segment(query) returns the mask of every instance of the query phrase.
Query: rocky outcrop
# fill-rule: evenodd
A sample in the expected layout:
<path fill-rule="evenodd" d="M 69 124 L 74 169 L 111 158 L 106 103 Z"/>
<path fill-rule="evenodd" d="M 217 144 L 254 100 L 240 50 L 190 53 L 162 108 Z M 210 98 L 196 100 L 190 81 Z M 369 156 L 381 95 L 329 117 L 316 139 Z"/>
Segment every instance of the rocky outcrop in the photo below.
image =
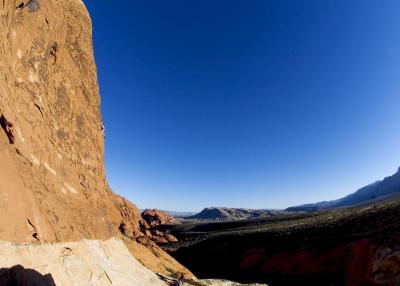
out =
<path fill-rule="evenodd" d="M 159 273 L 166 276 L 183 277 L 192 280 L 196 278 L 187 268 L 183 266 L 179 263 L 173 258 L 165 252 L 154 242 L 150 238 L 146 236 L 141 236 L 136 240 L 128 239 L 124 238 L 124 242 L 135 258 L 149 269 L 156 273 Z"/>
<path fill-rule="evenodd" d="M 144 221 L 144 223 L 148 225 L 149 227 L 145 226 L 145 228 L 149 228 L 154 227 L 165 224 L 170 224 L 177 223 L 177 221 L 171 216 L 165 212 L 160 210 L 154 209 L 147 209 L 143 211 L 141 215 Z"/>
<path fill-rule="evenodd" d="M 177 242 L 176 237 L 167 232 L 164 231 L 158 228 L 160 226 L 178 223 L 178 221 L 168 214 L 166 212 L 155 209 L 146 209 L 141 213 L 142 219 L 140 222 L 140 226 L 142 233 L 148 237 L 157 244 L 164 244 L 172 242 Z"/>
<path fill-rule="evenodd" d="M 141 220 L 140 213 L 136 206 L 124 198 L 118 195 L 113 195 L 113 201 L 121 216 L 121 221 L 118 228 L 121 234 L 128 237 L 134 239 L 138 237 L 143 235 L 140 228 L 140 222 Z"/>
<path fill-rule="evenodd" d="M 103 161 L 104 151 L 104 143 L 95 63 L 93 57 L 90 18 L 81 0 L 35 0 L 27 2 L 6 0 L 0 6 L 0 55 L 2 59 L 0 63 L 0 121 L 1 125 L 0 140 L 0 207 L 2 211 L 0 218 L 0 240 L 18 242 L 37 241 L 44 242 L 78 240 L 84 238 L 95 238 L 106 239 L 118 234 L 120 224 L 125 223 L 135 233 L 138 228 L 139 212 L 133 205 L 129 205 L 130 218 L 126 218 L 127 210 L 123 200 L 112 193 L 106 183 Z"/>

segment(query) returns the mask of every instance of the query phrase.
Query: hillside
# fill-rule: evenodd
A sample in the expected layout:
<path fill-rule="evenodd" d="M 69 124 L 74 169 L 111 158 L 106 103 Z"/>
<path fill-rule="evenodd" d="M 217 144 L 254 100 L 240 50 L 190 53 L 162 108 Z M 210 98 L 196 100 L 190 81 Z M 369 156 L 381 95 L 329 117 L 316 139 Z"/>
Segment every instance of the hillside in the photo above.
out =
<path fill-rule="evenodd" d="M 243 282 L 267 282 L 276 286 L 299 285 L 319 286 L 323 285 L 340 286 L 346 285 L 353 286 L 400 286 L 400 257 L 399 253 L 400 239 L 400 224 L 398 218 L 400 214 L 400 199 L 389 199 L 368 205 L 352 208 L 337 209 L 308 213 L 297 213 L 290 216 L 273 217 L 264 219 L 227 222 L 199 223 L 187 223 L 168 227 L 170 232 L 178 238 L 179 242 L 164 246 L 177 260 L 190 268 L 200 278 L 220 277 Z"/>
<path fill-rule="evenodd" d="M 376 201 L 382 200 L 391 197 L 400 196 L 400 167 L 397 172 L 393 175 L 385 178 L 381 181 L 376 182 L 366 186 L 356 191 L 356 192 L 338 200 L 315 203 L 302 205 L 288 208 L 287 211 L 315 211 L 319 210 L 336 208 L 352 206 L 369 203 Z"/>
<path fill-rule="evenodd" d="M 185 220 L 193 220 L 216 221 L 233 221 L 249 219 L 253 219 L 269 217 L 279 215 L 286 213 L 284 211 L 274 210 L 258 210 L 239 208 L 210 207 L 204 209 L 200 212 L 194 215 L 190 216 L 184 217 Z"/>

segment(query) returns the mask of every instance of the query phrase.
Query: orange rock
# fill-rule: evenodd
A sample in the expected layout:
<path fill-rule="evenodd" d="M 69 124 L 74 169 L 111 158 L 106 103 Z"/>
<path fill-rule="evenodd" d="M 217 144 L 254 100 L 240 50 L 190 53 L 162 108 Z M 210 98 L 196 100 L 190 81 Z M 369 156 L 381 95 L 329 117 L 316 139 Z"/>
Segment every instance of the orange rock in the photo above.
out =
<path fill-rule="evenodd" d="M 180 276 L 182 273 L 185 279 L 192 279 L 196 277 L 188 270 L 184 267 L 173 258 L 167 254 L 150 239 L 147 237 L 143 236 L 133 240 L 123 239 L 128 248 L 135 257 L 137 259 L 144 265 L 156 273 L 160 273 L 164 275 L 171 276 Z"/>
<path fill-rule="evenodd" d="M 150 227 L 153 227 L 165 224 L 169 224 L 177 222 L 176 221 L 176 220 L 165 212 L 155 209 L 147 209 L 142 212 L 142 217 L 147 223 Z"/>
<path fill-rule="evenodd" d="M 80 240 L 84 238 L 106 239 L 118 235 L 121 225 L 130 236 L 138 235 L 140 214 L 135 206 L 115 194 L 109 189 L 105 178 L 104 161 L 104 141 L 96 69 L 93 54 L 91 20 L 82 0 L 62 0 L 58 1 L 42 0 L 34 11 L 23 5 L 16 10 L 14 1 L 4 1 L 0 8 L 1 19 L 0 24 L 0 124 L 0 208 L 2 212 L 0 219 L 0 240 L 13 242 L 46 241 L 50 242 Z"/>

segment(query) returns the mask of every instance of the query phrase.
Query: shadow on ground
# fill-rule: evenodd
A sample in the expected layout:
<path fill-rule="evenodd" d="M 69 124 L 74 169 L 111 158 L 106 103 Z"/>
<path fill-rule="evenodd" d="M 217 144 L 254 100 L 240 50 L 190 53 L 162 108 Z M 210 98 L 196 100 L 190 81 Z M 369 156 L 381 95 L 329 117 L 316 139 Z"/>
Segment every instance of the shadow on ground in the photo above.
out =
<path fill-rule="evenodd" d="M 56 286 L 56 285 L 51 274 L 43 275 L 35 270 L 31 269 L 26 269 L 20 265 L 16 265 L 11 268 L 0 268 L 0 286 Z"/>

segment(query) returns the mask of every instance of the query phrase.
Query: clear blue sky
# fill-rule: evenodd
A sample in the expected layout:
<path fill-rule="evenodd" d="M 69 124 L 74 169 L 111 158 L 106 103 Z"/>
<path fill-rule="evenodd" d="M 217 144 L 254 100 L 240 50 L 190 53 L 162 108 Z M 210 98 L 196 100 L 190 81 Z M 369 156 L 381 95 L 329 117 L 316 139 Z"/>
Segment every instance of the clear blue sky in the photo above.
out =
<path fill-rule="evenodd" d="M 190 1 L 185 0 L 97 1 L 85 1 L 92 16 L 94 31 L 94 45 L 102 102 L 102 110 L 106 132 L 106 161 L 107 177 L 113 190 L 125 196 L 142 208 L 152 207 L 181 211 L 196 211 L 208 206 L 260 208 L 280 208 L 298 204 L 338 198 L 354 191 L 358 188 L 395 172 L 400 164 L 400 1 L 355 0 L 251 0 L 212 0 Z"/>

